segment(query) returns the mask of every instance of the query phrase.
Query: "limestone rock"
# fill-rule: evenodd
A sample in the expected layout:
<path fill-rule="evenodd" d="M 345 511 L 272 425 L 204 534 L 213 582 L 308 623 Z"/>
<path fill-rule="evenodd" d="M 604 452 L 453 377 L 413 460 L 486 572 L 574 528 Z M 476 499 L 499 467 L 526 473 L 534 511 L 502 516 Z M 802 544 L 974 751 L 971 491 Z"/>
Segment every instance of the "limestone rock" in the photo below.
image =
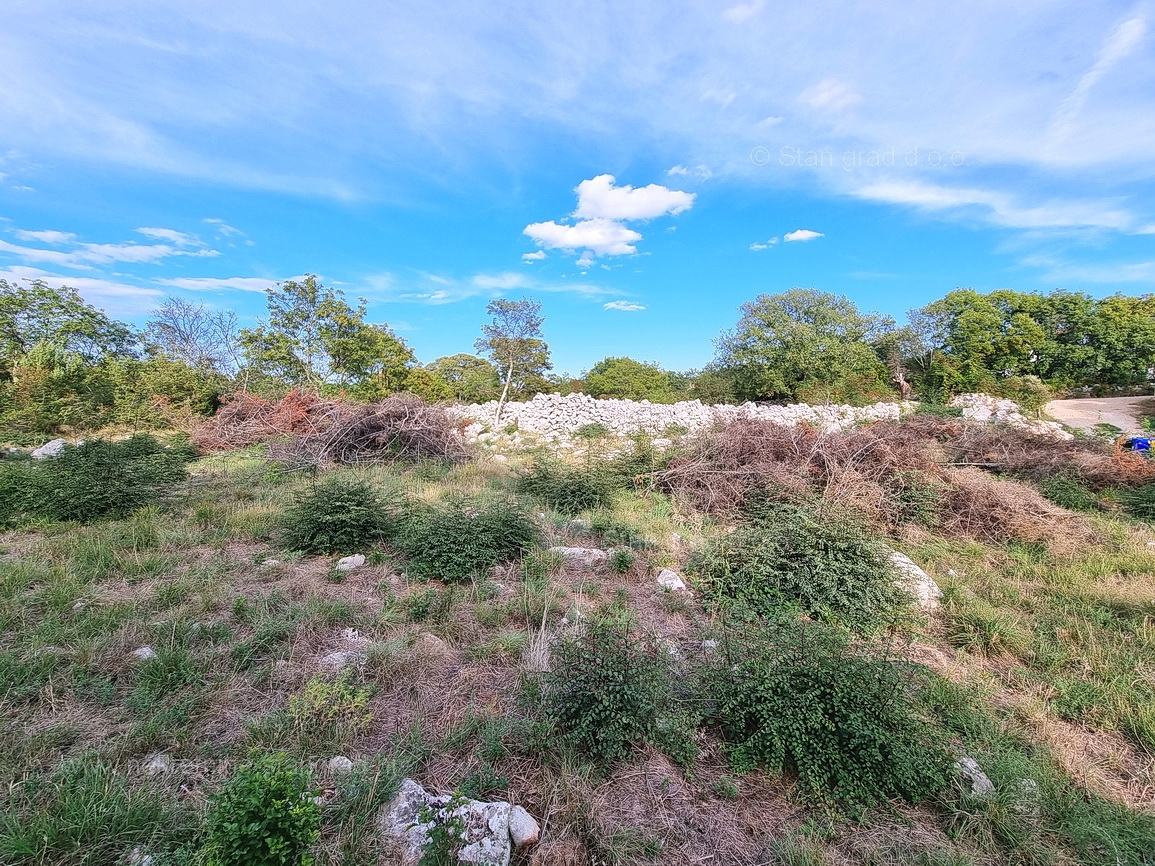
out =
<path fill-rule="evenodd" d="M 67 443 L 65 439 L 61 438 L 57 438 L 35 449 L 30 453 L 30 457 L 34 459 L 44 459 L 58 456 L 63 450 Z"/>
<path fill-rule="evenodd" d="M 511 809 L 509 821 L 509 831 L 514 847 L 521 849 L 536 844 L 540 838 L 540 827 L 538 823 L 527 810 L 520 806 L 514 805 Z"/>
<path fill-rule="evenodd" d="M 146 776 L 153 777 L 167 773 L 171 771 L 173 767 L 173 762 L 172 757 L 164 753 L 153 753 L 146 758 L 142 765 L 142 771 Z"/>
<path fill-rule="evenodd" d="M 657 576 L 657 583 L 664 589 L 671 591 L 687 590 L 686 584 L 678 574 L 671 569 L 665 568 Z"/>
<path fill-rule="evenodd" d="M 360 553 L 340 558 L 335 566 L 335 570 L 343 572 L 348 572 L 363 566 L 366 561 L 366 557 Z"/>
<path fill-rule="evenodd" d="M 150 647 L 146 646 L 143 646 L 131 652 L 129 656 L 138 661 L 148 661 L 157 658 L 156 652 Z"/>
<path fill-rule="evenodd" d="M 970 795 L 978 797 L 988 797 L 994 795 L 996 791 L 995 786 L 974 759 L 964 756 L 955 761 L 955 769 L 970 786 Z"/>
<path fill-rule="evenodd" d="M 331 775 L 335 777 L 342 776 L 348 776 L 352 771 L 354 767 L 353 761 L 347 757 L 342 755 L 332 757 L 328 762 L 328 768 Z"/>
<path fill-rule="evenodd" d="M 348 650 L 338 650 L 323 656 L 320 660 L 320 667 L 325 673 L 338 674 L 344 669 L 362 664 L 368 659 L 364 653 Z"/>
<path fill-rule="evenodd" d="M 943 596 L 942 591 L 934 580 L 905 554 L 891 550 L 889 556 L 895 570 L 899 575 L 903 586 L 913 597 L 920 608 L 928 610 L 936 607 Z"/>
<path fill-rule="evenodd" d="M 608 553 L 604 550 L 592 548 L 556 546 L 549 548 L 549 552 L 560 555 L 566 562 L 592 568 L 604 564 L 608 559 Z"/>
<path fill-rule="evenodd" d="M 511 857 L 510 804 L 506 802 L 485 803 L 469 800 L 454 806 L 451 797 L 432 795 L 411 779 L 405 779 L 394 799 L 383 808 L 379 820 L 380 833 L 396 847 L 402 865 L 413 866 L 420 861 L 424 847 L 430 842 L 430 830 L 434 822 L 461 822 L 461 846 L 457 856 L 460 863 L 483 864 L 487 866 L 508 866 Z"/>

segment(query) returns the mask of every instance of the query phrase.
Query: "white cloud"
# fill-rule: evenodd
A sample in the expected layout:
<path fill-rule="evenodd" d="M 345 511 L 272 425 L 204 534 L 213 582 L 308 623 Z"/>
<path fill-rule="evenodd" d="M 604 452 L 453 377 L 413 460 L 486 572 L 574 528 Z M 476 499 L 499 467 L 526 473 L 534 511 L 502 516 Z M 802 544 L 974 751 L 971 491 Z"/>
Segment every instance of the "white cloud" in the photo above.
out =
<path fill-rule="evenodd" d="M 1118 283 L 1150 283 L 1155 281 L 1155 261 L 1127 262 L 1108 262 L 1089 265 L 1069 262 L 1042 255 L 1025 257 L 1022 261 L 1025 265 L 1046 269 L 1042 279 L 1072 285 L 1083 283 L 1109 284 Z"/>
<path fill-rule="evenodd" d="M 594 257 L 590 250 L 585 250 L 575 263 L 578 268 L 587 269 L 594 263 Z"/>
<path fill-rule="evenodd" d="M 26 241 L 32 241 L 51 244 L 64 244 L 71 243 L 77 236 L 72 233 L 51 230 L 35 231 L 16 230 L 15 234 L 18 239 Z"/>
<path fill-rule="evenodd" d="M 156 240 L 165 240 L 180 246 L 204 246 L 203 242 L 194 235 L 170 229 L 151 227 L 136 228 L 137 233 Z"/>
<path fill-rule="evenodd" d="M 244 232 L 229 225 L 219 218 L 206 218 L 201 221 L 213 226 L 220 235 L 229 236 L 245 236 Z"/>
<path fill-rule="evenodd" d="M 756 242 L 749 245 L 749 250 L 755 251 L 764 250 L 769 248 L 770 245 Z"/>
<path fill-rule="evenodd" d="M 769 238 L 766 244 L 771 245 L 775 245 L 779 242 L 779 238 L 776 236 Z"/>
<path fill-rule="evenodd" d="M 40 279 L 54 287 L 65 285 L 75 288 L 86 301 L 114 316 L 136 316 L 154 309 L 164 297 L 164 292 L 158 289 L 133 285 L 116 281 L 90 277 L 64 276 L 35 268 L 14 266 L 0 270 L 0 279 L 11 281 Z"/>
<path fill-rule="evenodd" d="M 629 312 L 646 310 L 646 306 L 623 300 L 615 300 L 604 304 L 603 309 L 608 310 L 629 311 Z"/>
<path fill-rule="evenodd" d="M 528 288 L 532 283 L 529 277 L 521 273 L 513 272 L 506 272 L 492 275 L 480 274 L 473 277 L 472 281 L 473 285 L 486 289 L 492 289 L 507 290 Z"/>
<path fill-rule="evenodd" d="M 272 279 L 241 277 L 232 277 L 222 278 L 206 277 L 204 278 L 166 278 L 153 280 L 158 284 L 193 291 L 221 291 L 238 290 L 250 292 L 264 292 L 275 284 L 280 279 Z"/>
<path fill-rule="evenodd" d="M 523 232 L 541 246 L 548 249 L 579 250 L 590 250 L 596 255 L 625 255 L 637 252 L 635 243 L 642 239 L 642 235 L 618 222 L 608 219 L 590 219 L 581 221 L 573 225 L 566 225 L 551 221 L 529 224 Z"/>
<path fill-rule="evenodd" d="M 728 21 L 735 23 L 741 23 L 756 15 L 761 9 L 764 3 L 759 0 L 755 0 L 755 2 L 744 3 L 740 3 L 723 11 L 722 16 Z"/>
<path fill-rule="evenodd" d="M 20 246 L 0 240 L 0 251 L 14 255 L 26 261 L 48 263 L 83 270 L 91 270 L 93 265 L 106 265 L 114 263 L 154 263 L 173 256 L 213 257 L 220 255 L 219 251 L 208 249 L 186 250 L 163 244 L 101 244 L 66 242 L 72 245 L 72 250 L 50 250 Z"/>
<path fill-rule="evenodd" d="M 521 259 L 527 263 L 544 260 L 548 255 L 542 250 L 539 250 L 535 252 L 522 254 Z"/>
<path fill-rule="evenodd" d="M 703 164 L 699 164 L 689 168 L 680 164 L 674 166 L 667 170 L 667 175 L 674 176 L 695 177 L 703 180 L 707 180 L 713 177 L 713 173 L 709 167 Z"/>
<path fill-rule="evenodd" d="M 862 97 L 857 93 L 849 82 L 832 78 L 828 78 L 806 89 L 799 95 L 798 100 L 804 104 L 821 111 L 838 112 L 862 102 Z"/>
<path fill-rule="evenodd" d="M 813 240 L 819 238 L 824 237 L 824 233 L 806 229 L 799 229 L 783 235 L 783 239 L 787 242 L 803 242 Z"/>
<path fill-rule="evenodd" d="M 581 182 L 575 190 L 578 196 L 578 206 L 572 216 L 580 219 L 631 220 L 646 220 L 665 215 L 675 215 L 690 209 L 693 205 L 696 194 L 675 190 L 656 184 L 638 188 L 627 185 L 615 186 L 615 176 L 604 174 Z"/>

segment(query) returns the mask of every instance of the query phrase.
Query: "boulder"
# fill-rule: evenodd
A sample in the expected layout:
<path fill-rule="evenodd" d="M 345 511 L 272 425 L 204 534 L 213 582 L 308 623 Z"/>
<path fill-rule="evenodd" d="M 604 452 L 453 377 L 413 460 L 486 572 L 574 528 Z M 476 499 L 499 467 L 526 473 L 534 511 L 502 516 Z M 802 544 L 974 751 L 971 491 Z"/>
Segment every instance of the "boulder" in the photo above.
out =
<path fill-rule="evenodd" d="M 34 459 L 44 459 L 58 456 L 63 450 L 67 443 L 65 439 L 61 438 L 57 438 L 35 449 L 30 453 L 30 457 Z"/>
<path fill-rule="evenodd" d="M 510 825 L 512 806 L 507 802 L 454 801 L 452 797 L 432 795 L 411 779 L 405 779 L 394 799 L 382 809 L 378 824 L 381 833 L 393 846 L 401 864 L 415 866 L 420 862 L 424 850 L 431 840 L 430 831 L 435 823 L 456 824 L 460 833 L 460 848 L 457 852 L 457 862 L 490 866 L 509 866 L 512 848 Z M 527 828 L 521 825 L 518 832 Z"/>
<path fill-rule="evenodd" d="M 683 580 L 677 573 L 670 569 L 664 567 L 658 575 L 656 579 L 658 585 L 664 589 L 670 591 L 677 591 L 686 590 L 687 586 Z"/>
<path fill-rule="evenodd" d="M 892 565 L 900 577 L 900 583 L 914 598 L 918 606 L 926 611 L 936 607 L 943 596 L 942 591 L 934 580 L 905 554 L 892 550 L 889 555 Z"/>
<path fill-rule="evenodd" d="M 366 561 L 365 555 L 355 554 L 340 558 L 335 566 L 335 570 L 342 572 L 348 572 L 363 566 Z"/>
<path fill-rule="evenodd" d="M 609 554 L 605 550 L 590 548 L 556 546 L 549 548 L 549 552 L 560 555 L 566 562 L 590 568 L 596 567 L 605 563 L 608 559 Z"/>
<path fill-rule="evenodd" d="M 954 766 L 956 771 L 970 785 L 969 795 L 977 797 L 988 797 L 996 794 L 996 789 L 993 783 L 980 767 L 975 760 L 967 756 L 963 756 L 957 760 Z"/>

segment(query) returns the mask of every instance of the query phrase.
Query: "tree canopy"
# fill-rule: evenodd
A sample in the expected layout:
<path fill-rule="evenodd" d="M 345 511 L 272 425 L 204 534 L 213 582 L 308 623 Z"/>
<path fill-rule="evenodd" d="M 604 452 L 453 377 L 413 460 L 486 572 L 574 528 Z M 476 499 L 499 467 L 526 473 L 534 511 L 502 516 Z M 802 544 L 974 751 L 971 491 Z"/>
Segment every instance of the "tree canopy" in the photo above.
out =
<path fill-rule="evenodd" d="M 487 356 L 500 368 L 504 379 L 497 414 L 500 418 L 502 407 L 510 395 L 526 395 L 533 386 L 539 382 L 544 386 L 543 374 L 552 367 L 548 345 L 542 338 L 541 326 L 544 322 L 539 301 L 524 297 L 518 300 L 496 299 L 487 304 L 487 311 L 492 320 L 481 327 L 483 336 L 474 343 L 476 350 Z"/>
<path fill-rule="evenodd" d="M 607 357 L 593 366 L 585 376 L 586 390 L 591 396 L 599 397 L 640 400 L 646 399 L 652 402 L 670 402 L 673 398 L 673 388 L 670 374 L 654 364 L 643 363 L 627 357 Z"/>

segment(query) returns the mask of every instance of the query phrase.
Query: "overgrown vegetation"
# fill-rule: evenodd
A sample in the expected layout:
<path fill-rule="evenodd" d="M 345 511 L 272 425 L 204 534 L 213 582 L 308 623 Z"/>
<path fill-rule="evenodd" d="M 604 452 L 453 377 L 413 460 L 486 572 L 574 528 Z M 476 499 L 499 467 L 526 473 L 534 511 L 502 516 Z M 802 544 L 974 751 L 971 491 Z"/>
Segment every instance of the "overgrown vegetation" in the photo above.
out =
<path fill-rule="evenodd" d="M 401 514 L 401 494 L 395 490 L 383 495 L 365 482 L 337 476 L 320 481 L 313 488 L 297 497 L 294 503 L 285 513 L 281 522 L 281 540 L 286 549 L 320 554 L 351 553 L 365 548 L 387 537 L 396 526 Z"/>
<path fill-rule="evenodd" d="M 509 500 L 477 501 L 460 499 L 436 506 L 413 503 L 393 541 L 395 548 L 406 557 L 406 571 L 414 577 L 437 578 L 449 581 L 463 581 L 482 576 L 493 566 L 517 559 L 532 546 L 538 535 L 538 527 L 518 504 Z"/>

